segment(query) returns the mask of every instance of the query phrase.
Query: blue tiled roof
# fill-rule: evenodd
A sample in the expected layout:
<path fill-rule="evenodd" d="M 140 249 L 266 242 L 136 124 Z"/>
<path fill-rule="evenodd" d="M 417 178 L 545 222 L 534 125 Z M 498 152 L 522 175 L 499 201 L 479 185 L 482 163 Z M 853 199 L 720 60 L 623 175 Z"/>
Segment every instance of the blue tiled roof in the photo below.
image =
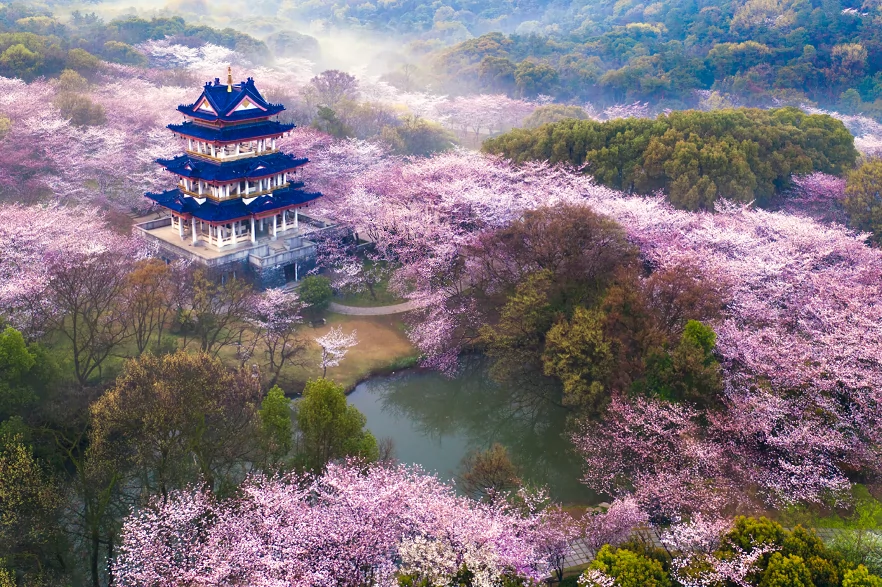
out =
<path fill-rule="evenodd" d="M 298 188 L 289 187 L 285 189 L 274 192 L 272 196 L 266 195 L 255 198 L 247 206 L 242 199 L 238 199 L 219 202 L 207 199 L 201 204 L 194 198 L 185 196 L 180 190 L 176 189 L 159 193 L 149 193 L 145 196 L 163 207 L 181 214 L 189 214 L 199 219 L 211 222 L 227 222 L 245 218 L 254 215 L 308 203 L 320 197 L 320 193 L 306 192 Z"/>
<path fill-rule="evenodd" d="M 201 179 L 205 181 L 232 181 L 249 178 L 258 178 L 272 175 L 290 170 L 304 165 L 309 162 L 307 158 L 296 158 L 288 154 L 278 152 L 275 153 L 221 163 L 215 163 L 198 157 L 187 155 L 181 155 L 171 159 L 157 159 L 158 163 L 174 174 L 194 179 Z"/>
<path fill-rule="evenodd" d="M 249 140 L 278 135 L 285 133 L 295 128 L 295 124 L 283 124 L 276 121 L 265 120 L 258 123 L 229 126 L 220 128 L 214 127 L 208 127 L 188 122 L 181 124 L 171 124 L 166 127 L 174 132 L 186 136 L 196 138 L 211 142 L 228 142 Z"/>
<path fill-rule="evenodd" d="M 217 77 L 213 83 L 209 82 L 204 87 L 203 92 L 193 104 L 177 106 L 179 111 L 188 116 L 210 121 L 241 121 L 268 117 L 282 112 L 285 108 L 280 104 L 270 104 L 264 99 L 255 86 L 252 78 L 234 85 L 229 92 L 227 84 L 222 84 Z M 234 111 L 241 101 L 247 97 L 256 107 L 244 110 Z M 198 108 L 204 98 L 215 112 Z"/>

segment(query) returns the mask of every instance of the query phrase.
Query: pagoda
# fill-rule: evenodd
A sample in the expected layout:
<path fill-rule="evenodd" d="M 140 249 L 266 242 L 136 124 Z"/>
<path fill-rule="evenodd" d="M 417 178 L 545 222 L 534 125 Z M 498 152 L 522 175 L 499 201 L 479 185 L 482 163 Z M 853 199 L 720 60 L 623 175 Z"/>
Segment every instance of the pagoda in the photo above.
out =
<path fill-rule="evenodd" d="M 145 196 L 169 212 L 171 229 L 189 246 L 219 252 L 256 246 L 261 238 L 272 240 L 298 233 L 299 210 L 320 197 L 320 193 L 307 192 L 299 178 L 309 159 L 295 157 L 279 150 L 276 141 L 294 129 L 294 124 L 284 124 L 272 118 L 285 110 L 282 104 L 269 104 L 257 89 L 252 78 L 233 84 L 232 71 L 228 68 L 226 84 L 218 78 L 205 84 L 201 94 L 194 103 L 176 108 L 184 117 L 183 123 L 167 125 L 175 136 L 187 140 L 185 153 L 170 159 L 158 159 L 158 163 L 178 178 L 177 188 L 159 193 L 149 193 Z"/>

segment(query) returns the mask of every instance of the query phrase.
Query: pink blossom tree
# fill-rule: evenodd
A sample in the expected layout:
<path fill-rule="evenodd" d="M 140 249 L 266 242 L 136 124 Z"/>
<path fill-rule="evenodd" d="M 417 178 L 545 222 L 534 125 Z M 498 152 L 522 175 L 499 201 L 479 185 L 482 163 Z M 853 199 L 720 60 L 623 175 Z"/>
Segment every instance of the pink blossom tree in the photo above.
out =
<path fill-rule="evenodd" d="M 197 490 L 171 494 L 166 502 L 158 499 L 129 518 L 123 527 L 120 553 L 114 565 L 115 578 L 121 586 L 211 585 L 237 583 L 255 585 L 391 585 L 399 572 L 431 581 L 434 577 L 453 575 L 465 564 L 487 586 L 509 572 L 540 581 L 549 572 L 538 534 L 546 520 L 544 512 L 520 512 L 503 505 L 481 504 L 456 495 L 452 487 L 416 470 L 399 467 L 368 467 L 331 463 L 324 474 L 316 478 L 296 475 L 275 479 L 255 477 L 246 480 L 235 497 L 223 502 Z"/>
<path fill-rule="evenodd" d="M 250 321 L 255 330 L 252 344 L 261 348 L 263 371 L 270 374 L 267 386 L 272 387 L 277 383 L 284 367 L 292 365 L 304 365 L 305 355 L 308 348 L 307 341 L 302 335 L 299 328 L 303 322 L 301 312 L 304 306 L 295 293 L 276 288 L 270 289 L 255 296 Z"/>
<path fill-rule="evenodd" d="M 348 334 L 343 333 L 342 327 L 333 327 L 325 335 L 315 338 L 316 343 L 321 347 L 321 356 L 320 365 L 323 370 L 323 377 L 326 376 L 328 367 L 335 367 L 339 365 L 347 353 L 349 348 L 355 346 L 358 342 L 355 330 Z"/>

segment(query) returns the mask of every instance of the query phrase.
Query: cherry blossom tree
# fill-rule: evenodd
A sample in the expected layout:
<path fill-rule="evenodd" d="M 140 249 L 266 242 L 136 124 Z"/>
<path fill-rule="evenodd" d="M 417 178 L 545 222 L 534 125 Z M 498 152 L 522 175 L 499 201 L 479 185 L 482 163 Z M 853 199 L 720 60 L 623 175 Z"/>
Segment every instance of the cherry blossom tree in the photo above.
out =
<path fill-rule="evenodd" d="M 325 377 L 327 372 L 328 367 L 334 367 L 338 366 L 347 353 L 349 348 L 354 347 L 358 343 L 355 329 L 350 334 L 344 334 L 341 327 L 333 327 L 325 335 L 315 338 L 316 343 L 320 346 L 322 354 L 320 364 L 323 370 L 323 377 Z"/>
<path fill-rule="evenodd" d="M 286 365 L 304 365 L 307 342 L 298 329 L 303 322 L 301 313 L 303 306 L 296 293 L 277 288 L 265 291 L 255 297 L 250 320 L 256 331 L 254 335 L 254 344 L 261 346 L 262 350 L 264 372 L 268 372 L 270 376 L 267 386 L 272 388 L 278 381 L 282 370 Z"/>
<path fill-rule="evenodd" d="M 222 502 L 198 489 L 171 494 L 167 502 L 158 499 L 129 518 L 123 527 L 120 553 L 114 565 L 115 580 L 122 586 L 191 584 L 206 585 L 237 583 L 256 585 L 392 585 L 398 571 L 423 579 L 448 578 L 465 565 L 476 575 L 477 585 L 491 585 L 507 572 L 539 580 L 549 572 L 537 533 L 546 521 L 544 512 L 519 512 L 505 505 L 481 504 L 460 496 L 449 486 L 415 469 L 331 463 L 320 477 L 292 475 L 278 479 L 248 478 L 234 498 Z"/>
<path fill-rule="evenodd" d="M 605 545 L 617 546 L 631 538 L 635 531 L 649 525 L 649 517 L 633 497 L 626 497 L 614 500 L 604 512 L 597 512 L 589 516 L 585 522 L 584 535 L 589 546 L 595 552 Z"/>
<path fill-rule="evenodd" d="M 816 172 L 806 175 L 792 177 L 792 188 L 787 195 L 782 210 L 798 214 L 804 214 L 820 222 L 836 222 L 840 224 L 845 224 L 846 220 L 843 204 L 845 197 L 845 179 L 820 172 Z"/>
<path fill-rule="evenodd" d="M 720 518 L 705 518 L 697 513 L 690 521 L 678 521 L 662 534 L 661 540 L 666 549 L 674 554 L 672 565 L 673 574 L 679 583 L 685 587 L 714 587 L 721 584 L 732 584 L 741 587 L 751 587 L 754 583 L 748 581 L 757 569 L 757 563 L 767 554 L 777 549 L 771 545 L 755 545 L 748 551 L 730 544 L 731 554 L 722 556 L 718 552 L 724 535 L 732 528 L 732 521 Z"/>
<path fill-rule="evenodd" d="M 0 240 L 3 244 L 0 256 L 0 302 L 5 318 L 32 338 L 41 335 L 45 326 L 45 321 L 58 310 L 51 302 L 47 289 L 53 274 L 51 267 L 87 257 L 108 253 L 122 253 L 137 256 L 140 243 L 111 231 L 105 226 L 101 213 L 93 208 L 52 206 L 43 207 L 6 204 L 0 206 Z"/>

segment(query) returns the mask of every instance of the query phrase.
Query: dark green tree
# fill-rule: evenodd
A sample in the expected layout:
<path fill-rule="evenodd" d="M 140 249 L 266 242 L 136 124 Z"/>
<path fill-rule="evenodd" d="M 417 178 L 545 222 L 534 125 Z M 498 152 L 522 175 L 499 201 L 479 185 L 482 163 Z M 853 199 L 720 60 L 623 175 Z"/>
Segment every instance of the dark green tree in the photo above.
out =
<path fill-rule="evenodd" d="M 348 403 L 342 386 L 327 379 L 317 379 L 307 382 L 302 398 L 296 405 L 298 431 L 300 436 L 300 451 L 306 465 L 313 470 L 322 470 L 329 461 L 351 456 L 375 462 L 379 454 L 377 443 L 373 435 L 364 429 L 366 418 L 358 409 Z"/>
<path fill-rule="evenodd" d="M 846 197 L 844 204 L 850 220 L 851 225 L 858 229 L 872 233 L 875 242 L 882 242 L 882 160 L 872 160 L 865 163 L 849 174 L 846 187 Z"/>

